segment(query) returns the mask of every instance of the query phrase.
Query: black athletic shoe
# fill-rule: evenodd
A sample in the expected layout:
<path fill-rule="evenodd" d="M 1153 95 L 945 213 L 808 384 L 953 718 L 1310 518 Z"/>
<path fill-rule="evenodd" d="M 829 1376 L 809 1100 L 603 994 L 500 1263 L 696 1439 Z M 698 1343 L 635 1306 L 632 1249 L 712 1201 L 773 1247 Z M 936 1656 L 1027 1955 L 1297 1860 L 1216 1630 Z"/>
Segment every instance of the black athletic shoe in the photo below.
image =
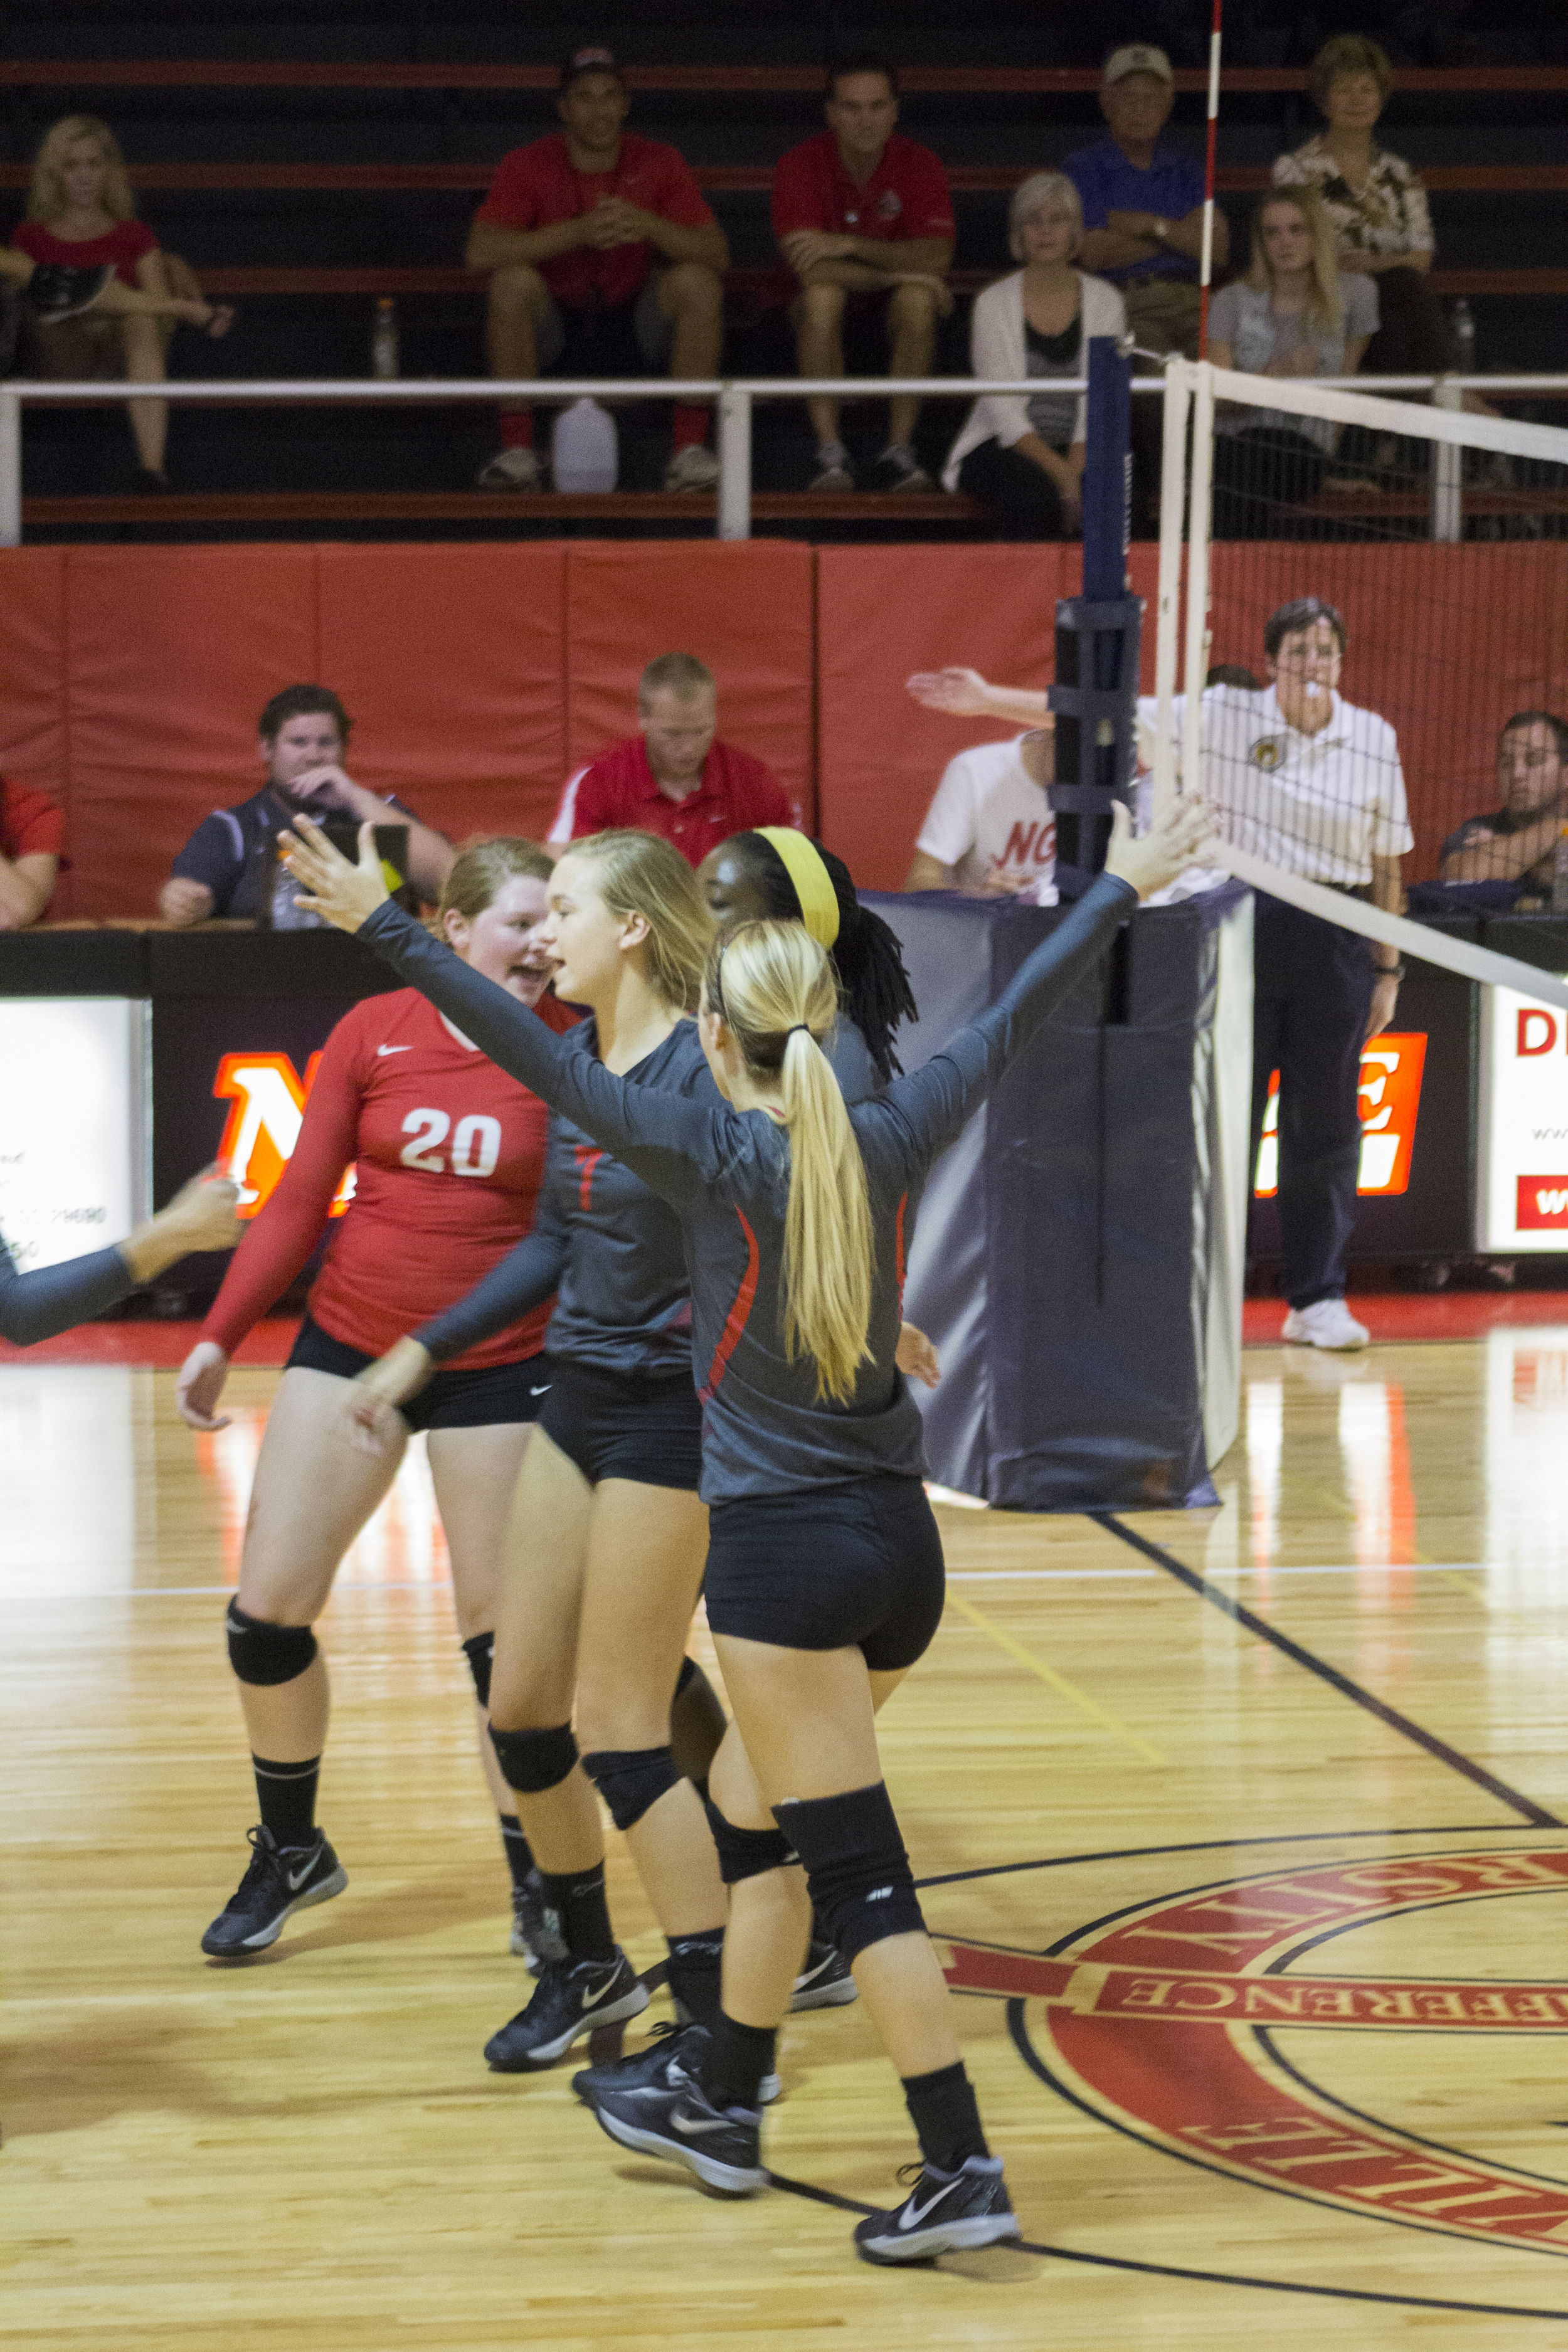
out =
<path fill-rule="evenodd" d="M 526 2072 L 545 2069 L 563 2057 L 573 2043 L 602 2024 L 624 2021 L 640 2013 L 648 2004 L 648 1992 L 623 1952 L 611 1962 L 545 1961 L 531 2002 L 487 2042 L 484 2053 L 492 2072 Z"/>
<path fill-rule="evenodd" d="M 65 264 L 38 264 L 24 291 L 24 299 L 38 320 L 54 324 L 81 314 L 96 301 L 114 273 L 113 265 L 83 268 Z"/>
<path fill-rule="evenodd" d="M 711 2191 L 733 2197 L 748 2195 L 769 2185 L 769 2176 L 760 2160 L 760 2112 L 738 2107 L 722 2112 L 712 2105 L 697 2082 L 695 2069 L 709 2038 L 702 2028 L 690 2028 L 668 2048 L 652 2081 L 626 2087 L 600 2088 L 585 2095 L 585 2102 L 606 2134 L 626 2147 L 687 2165 Z"/>
<path fill-rule="evenodd" d="M 679 2019 L 657 2023 L 651 2028 L 649 2041 L 643 2050 L 604 2065 L 582 2070 L 572 2076 L 572 2088 L 585 2104 L 591 2104 L 600 2091 L 642 2089 L 657 2082 L 672 2056 L 678 2054 L 685 2036 L 693 2030 L 688 2021 Z M 758 2091 L 758 2106 L 772 2105 L 782 2095 L 782 2080 L 776 2072 L 763 2074 Z"/>
<path fill-rule="evenodd" d="M 914 2176 L 914 2184 L 901 2206 L 893 2211 L 874 2213 L 859 2223 L 853 2233 L 858 2252 L 869 2263 L 887 2265 L 930 2261 L 944 2253 L 973 2249 L 1022 2235 L 1005 2186 L 1000 2158 L 970 2157 L 957 2174 L 948 2175 L 917 2164 L 902 2168 L 900 2179 Z"/>
<path fill-rule="evenodd" d="M 512 1887 L 512 1925 L 510 1942 L 510 1952 L 524 1958 L 530 1972 L 537 1976 L 544 1964 L 567 1960 L 569 1954 L 554 1912 L 544 1902 L 542 1874 L 535 1866 L 527 1873 L 525 1883 Z"/>
<path fill-rule="evenodd" d="M 848 1963 L 844 1960 L 834 1946 L 814 1939 L 809 1945 L 803 1968 L 796 1979 L 789 2010 L 793 2014 L 824 2007 L 847 2005 L 858 2000 L 858 1990 Z"/>
<path fill-rule="evenodd" d="M 347 1875 L 322 1832 L 318 1829 L 310 1845 L 279 1848 L 266 1826 L 254 1827 L 247 1833 L 253 1851 L 251 1861 L 234 1896 L 201 1938 L 201 1951 L 213 1957 L 241 1958 L 272 1945 L 291 1913 L 328 1900 L 347 1887 Z"/>

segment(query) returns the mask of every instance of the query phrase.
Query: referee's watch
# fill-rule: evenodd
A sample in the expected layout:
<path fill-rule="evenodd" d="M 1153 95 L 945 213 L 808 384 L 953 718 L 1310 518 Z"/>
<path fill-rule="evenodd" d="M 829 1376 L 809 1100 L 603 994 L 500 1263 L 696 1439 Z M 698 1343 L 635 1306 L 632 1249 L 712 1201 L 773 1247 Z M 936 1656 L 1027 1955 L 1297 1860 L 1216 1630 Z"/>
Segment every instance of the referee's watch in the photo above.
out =
<path fill-rule="evenodd" d="M 1374 979 L 1402 982 L 1405 976 L 1406 967 L 1403 958 L 1391 965 L 1373 965 Z"/>

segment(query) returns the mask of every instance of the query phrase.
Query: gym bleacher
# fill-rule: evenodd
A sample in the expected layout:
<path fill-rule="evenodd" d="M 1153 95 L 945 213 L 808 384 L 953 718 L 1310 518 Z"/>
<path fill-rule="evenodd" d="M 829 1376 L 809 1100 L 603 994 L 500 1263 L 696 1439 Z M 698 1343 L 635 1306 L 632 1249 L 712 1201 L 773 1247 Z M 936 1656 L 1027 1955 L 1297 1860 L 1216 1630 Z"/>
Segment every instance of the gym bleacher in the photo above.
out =
<path fill-rule="evenodd" d="M 997 0 L 981 24 L 956 7 L 840 17 L 819 8 L 733 11 L 674 0 L 655 14 L 519 12 L 487 0 L 442 6 L 394 0 L 270 0 L 242 14 L 216 0 L 154 0 L 112 13 L 100 0 L 13 0 L 0 31 L 1 181 L 19 216 L 30 159 L 47 124 L 70 110 L 102 114 L 121 137 L 144 218 L 240 316 L 223 343 L 181 334 L 170 362 L 175 377 L 366 377 L 376 298 L 395 298 L 405 377 L 481 376 L 482 281 L 459 267 L 468 223 L 501 154 L 552 128 L 558 58 L 585 37 L 614 47 L 635 90 L 634 126 L 675 144 L 695 168 L 731 245 L 724 367 L 733 376 L 790 375 L 794 351 L 783 312 L 769 304 L 768 174 L 777 155 L 818 127 L 824 56 L 860 42 L 883 46 L 904 68 L 903 130 L 940 153 L 951 176 L 960 224 L 953 284 L 964 296 L 1009 268 L 1004 227 L 1010 188 L 1097 133 L 1098 60 L 1111 39 L 1157 38 L 1172 49 L 1182 89 L 1166 139 L 1202 153 L 1207 7 L 1122 5 L 1078 32 L 1015 0 Z M 668 412 L 654 402 L 620 411 L 621 488 L 612 500 L 480 492 L 470 486 L 494 438 L 490 412 L 479 405 L 177 407 L 171 445 L 172 499 L 132 495 L 133 460 L 121 411 L 31 408 L 25 421 L 24 524 L 28 540 L 353 536 L 515 536 L 572 529 L 670 535 L 712 530 L 712 500 L 661 493 Z M 1400 75 L 1379 135 L 1423 171 L 1433 198 L 1439 293 L 1471 305 L 1479 367 L 1495 373 L 1560 369 L 1568 299 L 1568 180 L 1561 129 L 1568 77 L 1568 19 L 1510 0 L 1432 12 L 1467 55 L 1450 63 L 1437 36 Z M 1218 145 L 1220 199 L 1237 231 L 1275 154 L 1300 142 L 1316 122 L 1290 12 L 1245 5 L 1231 10 Z M 811 443 L 798 402 L 759 406 L 754 449 L 755 529 L 818 538 L 990 536 L 990 528 L 963 499 L 806 494 Z M 959 404 L 927 404 L 921 451 L 933 472 L 963 415 Z M 967 302 L 944 330 L 935 372 L 967 375 Z M 848 411 L 850 435 L 869 447 L 882 415 L 872 405 Z M 1515 400 L 1510 411 L 1561 422 L 1561 407 Z M 1376 5 L 1356 26 L 1387 37 Z M 1419 33 L 1422 10 L 1393 12 Z"/>

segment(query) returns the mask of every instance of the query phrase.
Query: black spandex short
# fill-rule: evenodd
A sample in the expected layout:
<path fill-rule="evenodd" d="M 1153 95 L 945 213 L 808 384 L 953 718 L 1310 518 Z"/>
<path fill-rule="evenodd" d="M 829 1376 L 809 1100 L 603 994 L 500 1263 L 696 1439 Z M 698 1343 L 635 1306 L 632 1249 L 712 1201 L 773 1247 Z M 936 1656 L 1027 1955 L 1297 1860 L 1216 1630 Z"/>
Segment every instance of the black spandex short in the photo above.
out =
<path fill-rule="evenodd" d="M 872 1671 L 902 1671 L 921 1657 L 935 1634 L 943 1609 L 945 1574 L 940 1535 L 921 1483 L 911 1476 L 880 1475 L 785 1494 L 739 1499 L 711 1507 L 704 1595 L 711 1632 L 776 1645 L 817 1651 L 858 1645 Z"/>
<path fill-rule="evenodd" d="M 412 1431 L 532 1423 L 540 1418 L 550 1390 L 553 1371 L 549 1357 L 539 1352 L 518 1361 L 478 1369 L 437 1370 L 424 1389 L 399 1410 Z M 288 1360 L 288 1368 L 302 1367 L 353 1379 L 377 1359 L 332 1338 L 306 1315 Z"/>
<path fill-rule="evenodd" d="M 552 1360 L 552 1385 L 539 1423 L 550 1439 L 580 1470 L 591 1486 L 614 1477 L 649 1486 L 695 1491 L 700 1484 L 701 1452 L 701 1409 L 689 1370 L 672 1375 L 617 1374 L 558 1358 Z"/>

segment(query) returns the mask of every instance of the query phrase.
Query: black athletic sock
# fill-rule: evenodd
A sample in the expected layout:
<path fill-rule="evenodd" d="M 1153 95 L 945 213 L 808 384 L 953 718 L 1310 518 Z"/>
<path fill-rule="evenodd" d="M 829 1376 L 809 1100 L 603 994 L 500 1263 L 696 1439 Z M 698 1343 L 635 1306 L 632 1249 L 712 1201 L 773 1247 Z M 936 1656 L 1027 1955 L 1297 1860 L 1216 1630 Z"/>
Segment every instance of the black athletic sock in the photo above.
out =
<path fill-rule="evenodd" d="M 777 2035 L 776 2029 L 752 2027 L 737 2021 L 720 2010 L 710 2029 L 712 2042 L 700 2064 L 700 2077 L 702 2089 L 712 2104 L 721 2109 L 738 2106 L 756 2111 L 763 2077 L 773 2069 Z"/>
<path fill-rule="evenodd" d="M 671 1995 L 692 2021 L 710 2026 L 720 2014 L 723 1931 L 721 1927 L 692 1935 L 667 1939 L 668 1954 L 667 1980 Z"/>
<path fill-rule="evenodd" d="M 517 1887 L 524 1886 L 534 1865 L 532 1853 L 518 1815 L 503 1813 L 497 1816 L 512 1885 Z"/>
<path fill-rule="evenodd" d="M 321 1759 L 300 1762 L 273 1761 L 253 1754 L 252 1760 L 262 1822 L 279 1847 L 299 1847 L 310 1844 L 315 1833 L 315 1810 Z"/>
<path fill-rule="evenodd" d="M 966 2158 L 989 2156 L 973 2091 L 962 2060 L 947 2067 L 901 2080 L 906 2103 L 921 2145 L 922 2158 L 931 2168 L 951 2175 L 958 2172 Z"/>
<path fill-rule="evenodd" d="M 572 1961 L 608 1962 L 617 1956 L 608 1915 L 604 1863 L 583 1871 L 559 1874 L 541 1872 L 545 1906 L 557 1915 Z"/>

